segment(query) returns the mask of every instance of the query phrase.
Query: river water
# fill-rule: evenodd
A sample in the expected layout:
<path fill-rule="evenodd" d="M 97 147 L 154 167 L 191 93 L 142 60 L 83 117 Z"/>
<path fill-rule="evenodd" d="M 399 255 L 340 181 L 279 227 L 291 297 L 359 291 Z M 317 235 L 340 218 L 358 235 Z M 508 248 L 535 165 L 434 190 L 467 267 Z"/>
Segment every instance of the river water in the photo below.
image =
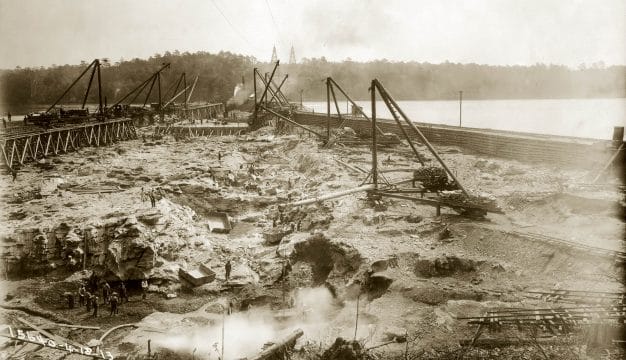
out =
<path fill-rule="evenodd" d="M 463 100 L 461 114 L 461 126 L 546 134 L 611 140 L 614 126 L 625 126 L 626 118 L 626 98 L 615 99 L 546 99 L 502 100 Z M 412 121 L 459 126 L 459 100 L 456 101 L 398 101 L 398 105 Z M 377 117 L 392 119 L 391 115 L 382 100 L 376 102 Z M 305 102 L 304 105 L 318 112 L 326 113 L 326 102 Z M 357 101 L 367 115 L 371 116 L 371 106 L 369 101 Z M 339 102 L 340 112 L 346 114 L 347 102 L 344 100 Z M 331 103 L 331 113 L 336 113 L 334 103 Z"/>

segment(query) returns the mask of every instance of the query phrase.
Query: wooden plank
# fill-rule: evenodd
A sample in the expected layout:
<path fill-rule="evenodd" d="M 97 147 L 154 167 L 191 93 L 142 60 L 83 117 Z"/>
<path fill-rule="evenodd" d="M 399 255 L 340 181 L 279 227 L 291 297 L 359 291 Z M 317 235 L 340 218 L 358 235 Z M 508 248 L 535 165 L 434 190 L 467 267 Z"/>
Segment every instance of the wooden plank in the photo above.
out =
<path fill-rule="evenodd" d="M 11 167 L 8 160 L 8 157 L 5 150 L 7 140 L 3 140 L 1 146 L 0 144 L 0 149 L 2 153 L 2 155 L 6 165 L 9 167 Z"/>
<path fill-rule="evenodd" d="M 81 354 L 77 348 L 70 353 L 74 354 L 93 358 L 100 359 L 112 359 L 114 358 L 108 351 L 105 355 L 101 350 L 100 353 L 86 354 Z M 11 335 L 5 334 L 0 334 L 0 336 L 28 344 L 33 344 L 41 346 L 44 346 L 40 343 L 42 342 L 32 341 L 26 338 L 27 339 L 17 339 Z M 69 351 L 62 347 L 62 343 L 57 341 L 53 339 L 49 339 L 57 343 L 55 347 L 49 346 L 45 346 L 46 348 L 69 352 Z M 90 347 L 82 346 L 82 348 L 87 349 L 92 349 Z M 76 348 L 76 346 L 69 343 L 66 344 L 70 345 Z"/>
<path fill-rule="evenodd" d="M 87 346 L 81 344 L 60 336 L 51 333 L 45 330 L 38 326 L 37 326 L 23 318 L 17 317 L 16 319 L 31 328 L 39 332 L 49 338 L 54 340 L 58 343 L 64 342 L 73 346 L 87 348 Z"/>
<path fill-rule="evenodd" d="M 66 135 L 65 138 L 65 143 L 63 149 L 66 154 L 67 152 L 67 148 L 69 144 L 70 131 L 68 130 Z"/>
<path fill-rule="evenodd" d="M 99 330 L 102 328 L 97 326 L 76 325 L 68 324 L 55 323 L 51 323 L 49 324 L 42 325 L 42 327 L 49 328 L 62 327 L 80 329 L 88 329 Z"/>
<path fill-rule="evenodd" d="M 28 136 L 27 138 L 26 136 L 25 142 L 22 149 L 22 155 L 19 162 L 20 162 L 23 166 L 26 155 L 26 152 L 28 145 L 30 142 L 30 136 Z"/>
<path fill-rule="evenodd" d="M 55 143 L 55 147 L 54 152 L 55 155 L 58 155 L 59 145 L 61 141 L 61 135 L 59 131 L 57 134 L 57 139 Z"/>
<path fill-rule="evenodd" d="M 9 164 L 12 169 L 13 167 L 13 161 L 15 153 L 16 150 L 17 152 L 16 145 L 16 140 L 13 140 L 11 153 L 10 164 Z"/>
<path fill-rule="evenodd" d="M 48 155 L 49 147 L 51 142 L 52 136 L 48 134 L 47 141 L 46 140 L 46 145 L 44 153 L 44 156 L 46 156 Z"/>
<path fill-rule="evenodd" d="M 602 169 L 593 180 L 592 183 L 596 183 L 604 173 L 611 164 L 613 163 L 620 152 L 624 147 L 624 146 L 623 142 L 620 146 L 610 158 L 606 163 Z"/>

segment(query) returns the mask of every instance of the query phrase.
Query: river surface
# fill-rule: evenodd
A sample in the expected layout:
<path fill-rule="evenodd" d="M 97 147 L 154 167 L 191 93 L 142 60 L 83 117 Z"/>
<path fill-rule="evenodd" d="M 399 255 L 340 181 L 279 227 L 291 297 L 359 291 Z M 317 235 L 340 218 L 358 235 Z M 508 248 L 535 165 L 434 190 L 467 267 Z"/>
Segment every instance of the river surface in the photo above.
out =
<path fill-rule="evenodd" d="M 462 126 L 545 134 L 601 139 L 611 139 L 614 126 L 625 126 L 626 118 L 626 99 L 535 99 L 513 100 L 462 100 L 461 122 Z M 398 101 L 398 105 L 412 121 L 459 126 L 459 100 L 456 101 Z M 391 115 L 382 100 L 376 102 L 377 117 L 391 119 Z M 305 102 L 304 105 L 318 112 L 326 113 L 326 102 Z M 371 106 L 369 101 L 357 101 L 367 115 L 371 116 Z M 342 114 L 346 114 L 347 102 L 343 100 L 338 103 Z M 331 103 L 331 113 L 336 113 L 334 103 Z"/>
<path fill-rule="evenodd" d="M 462 100 L 461 125 L 466 127 L 485 128 L 533 133 L 569 136 L 600 139 L 611 139 L 614 126 L 626 126 L 626 98 L 615 99 L 535 99 L 513 100 Z M 459 101 L 397 101 L 400 107 L 412 121 L 459 126 Z M 46 106 L 35 106 L 31 108 L 17 107 L 10 108 L 4 104 L 0 104 L 0 117 L 6 118 L 6 112 L 11 110 L 13 121 L 21 121 L 26 112 L 46 110 Z M 378 117 L 392 119 L 391 115 L 382 101 L 378 101 L 376 106 Z M 326 113 L 326 102 L 305 102 L 304 105 L 318 112 Z M 371 116 L 371 106 L 369 101 L 357 101 L 367 114 Z M 344 100 L 339 102 L 340 111 L 344 114 L 350 110 L 348 104 Z M 88 104 L 89 109 L 95 110 L 98 105 Z M 331 113 L 336 113 L 335 106 L 331 102 Z"/>

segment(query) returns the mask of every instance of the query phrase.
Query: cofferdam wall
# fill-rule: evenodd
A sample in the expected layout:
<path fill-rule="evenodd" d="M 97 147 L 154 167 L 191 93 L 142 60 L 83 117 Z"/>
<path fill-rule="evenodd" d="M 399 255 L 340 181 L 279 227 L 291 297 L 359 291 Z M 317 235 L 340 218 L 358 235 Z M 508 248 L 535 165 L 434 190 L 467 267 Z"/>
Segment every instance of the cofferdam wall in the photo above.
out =
<path fill-rule="evenodd" d="M 437 125 L 422 123 L 415 123 L 419 129 L 430 142 L 440 145 L 457 146 L 467 151 L 475 153 L 518 160 L 525 162 L 543 162 L 586 167 L 602 164 L 610 157 L 613 149 L 612 141 L 537 134 L 520 133 L 487 129 L 465 128 L 443 125 Z M 328 117 L 324 114 L 319 114 L 303 112 L 296 112 L 294 116 L 295 121 L 304 125 L 326 127 Z M 352 127 L 359 135 L 369 135 L 371 131 L 371 123 L 363 118 L 347 117 L 343 126 Z M 403 135 L 394 120 L 378 119 L 377 124 L 382 131 Z M 330 127 L 338 127 L 342 121 L 335 116 L 330 118 Z M 408 125 L 403 125 L 408 134 L 414 134 Z M 417 135 L 412 136 L 419 142 Z M 607 133 L 613 130 L 607 128 Z"/>

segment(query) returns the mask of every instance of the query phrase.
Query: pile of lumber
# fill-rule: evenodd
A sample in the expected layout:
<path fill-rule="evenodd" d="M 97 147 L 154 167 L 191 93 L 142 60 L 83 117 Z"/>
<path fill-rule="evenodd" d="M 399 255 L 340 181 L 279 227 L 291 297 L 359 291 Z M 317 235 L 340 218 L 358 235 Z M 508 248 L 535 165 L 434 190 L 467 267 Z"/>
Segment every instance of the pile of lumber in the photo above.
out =
<path fill-rule="evenodd" d="M 117 186 L 105 185 L 97 185 L 88 186 L 86 183 L 81 185 L 68 187 L 64 190 L 79 194 L 87 194 L 110 193 L 119 192 L 123 190 Z"/>

